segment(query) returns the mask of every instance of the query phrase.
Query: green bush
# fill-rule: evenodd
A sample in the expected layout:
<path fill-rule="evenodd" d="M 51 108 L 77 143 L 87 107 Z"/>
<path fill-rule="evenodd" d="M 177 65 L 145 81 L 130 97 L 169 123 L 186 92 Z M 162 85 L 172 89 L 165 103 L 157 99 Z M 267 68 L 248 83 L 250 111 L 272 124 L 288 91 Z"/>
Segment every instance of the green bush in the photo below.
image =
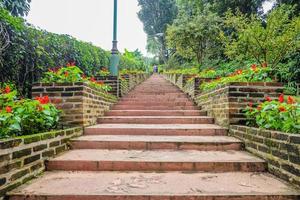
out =
<path fill-rule="evenodd" d="M 261 66 L 263 67 L 258 67 L 257 65 L 253 64 L 250 69 L 248 69 L 244 70 L 240 69 L 231 74 L 226 77 L 220 77 L 215 80 L 210 82 L 206 82 L 200 85 L 200 89 L 203 91 L 211 90 L 217 88 L 218 86 L 227 84 L 231 82 L 270 82 L 274 81 L 270 78 L 269 79 L 270 68 L 269 68 L 265 65 Z"/>
<path fill-rule="evenodd" d="M 43 83 L 67 83 L 82 82 L 86 82 L 87 84 L 92 86 L 105 92 L 108 92 L 112 90 L 112 87 L 108 85 L 104 84 L 104 82 L 102 81 L 96 81 L 94 77 L 88 77 L 84 74 L 82 70 L 76 66 L 75 67 L 75 63 L 70 63 L 66 64 L 69 66 L 65 67 L 61 67 L 57 68 L 49 69 L 49 71 L 45 73 L 44 77 L 42 80 Z"/>
<path fill-rule="evenodd" d="M 250 103 L 246 110 L 246 114 L 248 122 L 248 125 L 253 126 L 257 126 L 261 128 L 276 130 L 291 133 L 300 134 L 300 104 L 296 102 L 294 98 L 289 96 L 287 101 L 284 100 L 284 96 L 281 94 L 278 100 L 279 101 L 273 100 L 269 97 L 267 97 L 265 102 L 261 104 L 254 108 L 252 103 Z"/>
<path fill-rule="evenodd" d="M 48 131 L 56 128 L 58 124 L 60 111 L 51 104 L 48 96 L 36 98 L 35 100 L 25 99 L 18 100 L 16 90 L 11 90 L 10 86 L 6 85 L 2 90 L 1 88 L 0 99 L 0 138 L 6 138 L 16 136 L 33 134 Z"/>

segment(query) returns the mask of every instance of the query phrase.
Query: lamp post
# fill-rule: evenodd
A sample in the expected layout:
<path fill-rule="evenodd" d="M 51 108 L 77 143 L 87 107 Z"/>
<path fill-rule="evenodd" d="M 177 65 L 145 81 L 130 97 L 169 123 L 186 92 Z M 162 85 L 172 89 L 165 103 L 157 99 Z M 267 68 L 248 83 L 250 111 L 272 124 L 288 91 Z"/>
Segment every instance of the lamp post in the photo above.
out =
<path fill-rule="evenodd" d="M 118 0 L 114 0 L 114 11 L 113 28 L 113 43 L 112 41 L 113 46 L 111 52 L 110 66 L 109 70 L 111 75 L 114 76 L 118 76 L 119 72 L 118 66 L 119 68 L 119 62 L 120 58 L 119 57 L 119 53 L 117 45 L 118 41 L 117 40 L 117 14 L 118 4 Z"/>

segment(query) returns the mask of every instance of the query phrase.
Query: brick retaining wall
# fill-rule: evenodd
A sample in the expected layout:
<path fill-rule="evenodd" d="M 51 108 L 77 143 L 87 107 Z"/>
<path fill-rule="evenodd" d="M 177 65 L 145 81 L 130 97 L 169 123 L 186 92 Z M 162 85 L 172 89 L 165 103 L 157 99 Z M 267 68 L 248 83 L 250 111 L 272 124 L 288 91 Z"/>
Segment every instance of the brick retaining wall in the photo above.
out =
<path fill-rule="evenodd" d="M 0 199 L 6 192 L 11 190 L 33 178 L 41 173 L 45 170 L 45 161 L 69 149 L 67 144 L 70 138 L 82 135 L 82 128 L 71 128 L 73 129 L 68 129 L 33 135 L 20 137 L 12 139 L 0 141 Z"/>
<path fill-rule="evenodd" d="M 104 112 L 109 110 L 110 108 L 117 100 L 115 96 L 108 94 L 96 88 L 91 87 L 85 83 L 56 83 L 46 84 L 38 83 L 33 85 L 32 94 L 33 97 L 42 96 L 48 95 L 55 106 L 63 111 L 61 121 L 62 124 L 68 126 L 87 126 L 96 124 L 98 118 L 104 115 Z"/>
<path fill-rule="evenodd" d="M 266 96 L 269 96 L 274 99 L 277 99 L 279 95 L 283 92 L 283 85 L 276 83 L 246 83 L 238 82 L 236 83 L 231 83 L 217 88 L 213 90 L 201 93 L 194 98 L 195 102 L 203 109 L 201 110 L 207 111 L 209 116 L 214 117 L 217 124 L 228 127 L 231 124 L 245 124 L 246 118 L 245 120 L 244 110 L 250 102 L 257 103 L 264 101 Z"/>
<path fill-rule="evenodd" d="M 242 140 L 245 144 L 246 149 L 251 152 L 264 159 L 268 162 L 269 171 L 277 176 L 298 186 L 300 186 L 300 134 L 289 134 L 281 132 L 260 129 L 244 126 L 230 125 L 230 135 L 234 136 Z"/>

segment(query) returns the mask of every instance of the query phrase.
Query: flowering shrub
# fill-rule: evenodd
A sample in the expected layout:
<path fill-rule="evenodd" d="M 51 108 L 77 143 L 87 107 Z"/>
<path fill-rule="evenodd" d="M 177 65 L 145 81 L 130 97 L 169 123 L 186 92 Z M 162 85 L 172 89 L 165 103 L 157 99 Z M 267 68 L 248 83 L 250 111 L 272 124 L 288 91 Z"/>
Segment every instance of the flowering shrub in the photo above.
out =
<path fill-rule="evenodd" d="M 105 77 L 110 75 L 110 73 L 108 69 L 106 68 L 101 69 L 98 73 L 99 76 L 104 76 Z"/>
<path fill-rule="evenodd" d="M 75 67 L 75 63 L 69 63 L 68 62 L 67 67 L 59 67 L 51 69 L 49 69 L 49 71 L 44 74 L 44 78 L 42 80 L 43 83 L 65 83 L 82 82 L 86 82 L 87 84 L 107 92 L 112 90 L 111 86 L 106 85 L 103 81 L 101 81 L 97 82 L 94 77 L 88 77 L 83 73 L 81 69 L 76 66 Z"/>
<path fill-rule="evenodd" d="M 0 91 L 0 138 L 4 138 L 23 135 L 39 133 L 40 132 L 48 131 L 57 127 L 58 124 L 60 111 L 55 108 L 50 102 L 48 96 L 38 98 L 34 100 L 26 99 L 17 100 L 17 92 L 10 85 L 5 85 Z"/>
<path fill-rule="evenodd" d="M 220 85 L 224 85 L 231 82 L 271 82 L 272 80 L 269 76 L 270 68 L 265 65 L 267 64 L 263 64 L 260 68 L 256 64 L 252 64 L 254 65 L 251 65 L 250 69 L 243 70 L 241 69 L 235 71 L 234 73 L 230 74 L 226 77 L 220 77 L 213 81 L 201 84 L 200 89 L 203 91 L 211 90 L 214 89 Z"/>
<path fill-rule="evenodd" d="M 207 69 L 209 70 L 204 70 L 200 72 L 198 76 L 202 78 L 216 78 L 217 76 L 217 71 L 213 69 Z"/>
<path fill-rule="evenodd" d="M 127 69 L 123 69 L 120 71 L 120 75 L 132 74 L 135 75 L 140 74 L 144 74 L 145 72 L 141 70 L 136 70 L 138 69 L 135 70 Z"/>
<path fill-rule="evenodd" d="M 257 126 L 261 128 L 270 129 L 291 133 L 300 133 L 300 104 L 296 102 L 294 98 L 289 96 L 287 100 L 285 100 L 283 95 L 280 95 L 279 100 L 273 100 L 269 97 L 266 97 L 266 102 L 259 104 L 255 109 L 251 101 L 246 109 L 246 114 L 248 121 L 248 125 Z"/>

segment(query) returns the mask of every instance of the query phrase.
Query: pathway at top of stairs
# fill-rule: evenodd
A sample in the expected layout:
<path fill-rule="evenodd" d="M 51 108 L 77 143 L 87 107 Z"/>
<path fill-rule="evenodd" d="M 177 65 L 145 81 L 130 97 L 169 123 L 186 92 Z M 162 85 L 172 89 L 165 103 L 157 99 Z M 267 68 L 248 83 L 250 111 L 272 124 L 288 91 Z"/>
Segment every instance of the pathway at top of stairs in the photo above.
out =
<path fill-rule="evenodd" d="M 10 193 L 10 199 L 15 200 L 145 200 L 223 200 L 227 199 L 242 200 L 295 200 L 300 198 L 298 190 L 266 172 L 266 162 L 244 151 L 240 140 L 227 136 L 227 130 L 214 124 L 214 119 L 206 116 L 206 113 L 202 111 L 176 87 L 158 75 L 154 75 L 138 86 L 125 97 L 120 100 L 106 116 L 98 119 L 98 125 L 86 128 L 84 136 L 72 140 L 71 144 L 72 150 L 48 162 L 47 167 L 48 171 L 41 177 L 28 184 L 24 185 Z"/>

